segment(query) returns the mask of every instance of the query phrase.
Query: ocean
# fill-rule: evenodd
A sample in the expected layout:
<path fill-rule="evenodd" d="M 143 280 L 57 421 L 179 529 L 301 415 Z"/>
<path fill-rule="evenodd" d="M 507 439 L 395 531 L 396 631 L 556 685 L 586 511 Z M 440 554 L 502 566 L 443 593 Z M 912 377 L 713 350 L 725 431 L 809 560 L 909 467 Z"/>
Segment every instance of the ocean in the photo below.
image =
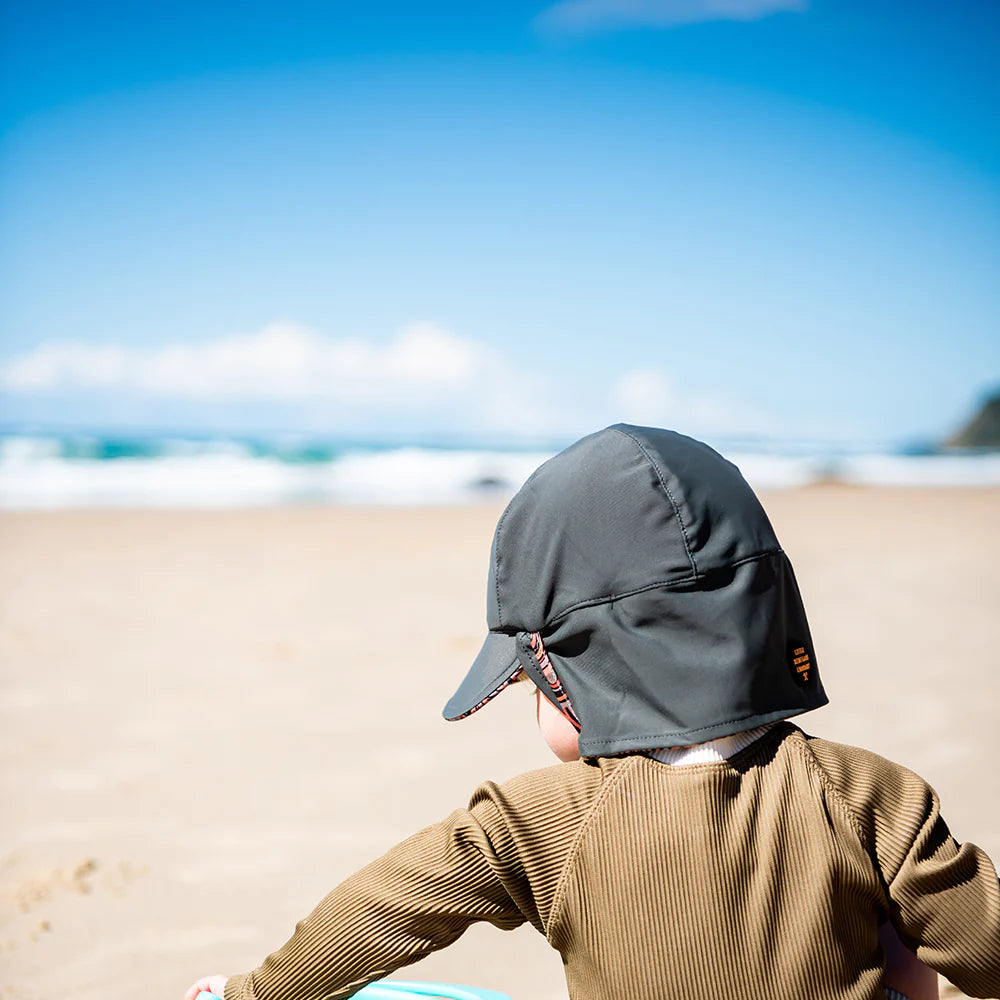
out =
<path fill-rule="evenodd" d="M 23 509 L 110 507 L 194 508 L 296 504 L 457 504 L 500 499 L 512 495 L 534 469 L 563 445 L 527 448 L 505 445 L 457 445 L 453 443 L 355 442 L 288 435 L 242 436 L 138 435 L 22 432 L 0 434 L 0 508 Z M 935 487 L 1000 485 L 1000 452 L 916 452 L 867 446 L 712 440 L 712 444 L 736 463 L 755 490 L 791 489 L 826 480 L 852 484 Z"/>

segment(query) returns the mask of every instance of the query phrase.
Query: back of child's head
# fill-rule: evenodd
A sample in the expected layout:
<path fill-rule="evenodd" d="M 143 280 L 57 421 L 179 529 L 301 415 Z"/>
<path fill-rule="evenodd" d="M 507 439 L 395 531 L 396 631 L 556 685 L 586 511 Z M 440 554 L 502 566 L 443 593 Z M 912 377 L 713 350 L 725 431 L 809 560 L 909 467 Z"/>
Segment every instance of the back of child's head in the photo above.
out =
<path fill-rule="evenodd" d="M 514 497 L 497 524 L 491 552 L 487 596 L 488 635 L 482 650 L 443 713 L 449 719 L 465 718 L 495 696 L 523 669 L 550 699 L 578 725 L 580 754 L 594 756 L 699 743 L 807 712 L 827 702 L 816 667 L 806 616 L 791 567 L 760 504 L 736 466 L 703 443 L 668 430 L 617 424 L 580 440 L 542 465 Z"/>

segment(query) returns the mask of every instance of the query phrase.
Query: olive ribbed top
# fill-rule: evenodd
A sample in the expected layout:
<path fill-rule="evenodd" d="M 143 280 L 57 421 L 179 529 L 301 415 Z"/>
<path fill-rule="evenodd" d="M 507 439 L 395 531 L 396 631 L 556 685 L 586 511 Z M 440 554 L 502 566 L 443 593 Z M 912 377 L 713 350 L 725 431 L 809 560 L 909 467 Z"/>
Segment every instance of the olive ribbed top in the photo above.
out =
<path fill-rule="evenodd" d="M 783 722 L 728 760 L 676 768 L 642 755 L 581 761 L 531 772 L 500 785 L 483 783 L 468 806 L 403 842 L 335 888 L 257 970 L 228 980 L 224 1000 L 329 1000 L 350 996 L 362 986 L 455 941 L 474 920 L 509 929 L 530 921 L 562 956 L 572 1000 L 756 1000 L 782 996 L 855 1000 L 880 999 L 883 959 L 876 932 L 887 914 L 919 958 L 973 997 L 1000 997 L 1000 886 L 990 858 L 972 844 L 957 845 L 939 814 L 937 795 L 919 776 L 870 752 L 810 737 Z"/>

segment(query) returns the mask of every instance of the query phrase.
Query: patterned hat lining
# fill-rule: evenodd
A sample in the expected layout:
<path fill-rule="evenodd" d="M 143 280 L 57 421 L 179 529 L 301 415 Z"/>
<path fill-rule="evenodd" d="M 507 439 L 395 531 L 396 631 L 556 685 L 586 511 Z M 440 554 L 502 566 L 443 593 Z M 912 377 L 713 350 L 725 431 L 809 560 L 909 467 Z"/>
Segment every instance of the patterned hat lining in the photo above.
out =
<path fill-rule="evenodd" d="M 569 697 L 563 686 L 544 646 L 540 633 L 534 631 L 531 635 L 531 647 L 537 664 L 548 684 L 554 698 L 556 706 L 574 727 L 579 732 L 582 726 L 572 707 Z"/>
<path fill-rule="evenodd" d="M 515 681 L 518 675 L 523 671 L 519 663 L 514 666 L 513 672 L 507 679 L 502 681 L 493 691 L 463 714 L 456 716 L 453 721 L 457 721 L 469 717 L 491 701 Z"/>
<path fill-rule="evenodd" d="M 551 691 L 555 705 L 579 733 L 581 724 L 572 707 L 569 697 L 564 688 L 553 665 L 539 633 L 534 631 L 531 635 L 530 645 L 536 663 Z M 456 721 L 470 716 L 487 704 L 517 680 L 522 671 L 522 666 L 518 663 L 513 666 L 512 673 L 496 687 L 493 691 L 463 714 L 456 717 Z"/>

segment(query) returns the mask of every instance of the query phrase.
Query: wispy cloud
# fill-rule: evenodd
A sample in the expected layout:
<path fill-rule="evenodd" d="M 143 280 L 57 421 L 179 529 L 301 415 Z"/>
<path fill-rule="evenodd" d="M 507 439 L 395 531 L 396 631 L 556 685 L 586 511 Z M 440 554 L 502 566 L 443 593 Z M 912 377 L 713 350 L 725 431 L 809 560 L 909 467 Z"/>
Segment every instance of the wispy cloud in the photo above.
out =
<path fill-rule="evenodd" d="M 619 419 L 642 425 L 671 427 L 695 435 L 769 435 L 780 430 L 768 415 L 742 401 L 709 394 L 685 392 L 677 389 L 667 373 L 655 366 L 630 369 L 614 379 L 610 387 L 610 402 Z"/>
<path fill-rule="evenodd" d="M 130 400 L 130 413 L 142 408 L 171 416 L 193 408 L 255 406 L 262 419 L 271 411 L 293 421 L 297 415 L 332 427 L 365 425 L 374 421 L 382 425 L 535 435 L 552 432 L 557 417 L 543 400 L 522 399 L 512 406 L 510 387 L 516 380 L 508 362 L 489 345 L 426 321 L 405 326 L 385 341 L 357 338 L 331 338 L 297 324 L 276 321 L 255 332 L 194 343 L 167 343 L 148 348 L 66 341 L 45 343 L 23 354 L 0 361 L 0 388 L 8 399 L 45 396 L 53 400 Z"/>
<path fill-rule="evenodd" d="M 753 21 L 781 12 L 806 10 L 809 0 L 563 0 L 542 11 L 536 19 L 536 25 L 544 31 L 562 34 L 584 33 L 633 27 L 667 28 L 690 23 L 720 20 Z"/>
<path fill-rule="evenodd" d="M 557 370 L 544 373 L 542 393 L 525 385 L 525 376 L 491 345 L 430 322 L 408 324 L 386 340 L 329 337 L 297 324 L 278 321 L 257 331 L 195 343 L 174 342 L 146 348 L 68 341 L 48 343 L 0 362 L 0 388 L 7 400 L 48 398 L 56 414 L 91 412 L 123 400 L 130 415 L 154 413 L 169 420 L 216 412 L 248 414 L 266 426 L 269 415 L 287 422 L 332 430 L 374 428 L 473 435 L 499 433 L 531 440 L 573 436 L 619 420 L 674 427 L 696 434 L 771 431 L 765 419 L 739 402 L 676 389 L 665 371 L 652 366 L 608 373 L 604 389 L 586 392 Z"/>
<path fill-rule="evenodd" d="M 174 343 L 148 349 L 130 349 L 122 346 L 67 342 L 50 342 L 0 365 L 0 386 L 15 392 L 74 390 L 127 390 L 144 394 L 201 399 L 288 400 L 330 397 L 360 401 L 402 394 L 410 395 L 445 391 L 463 384 L 496 362 L 484 346 L 459 336 L 436 324 L 418 323 L 403 328 L 389 341 L 381 345 L 358 339 L 328 339 L 307 328 L 289 323 L 273 323 L 256 332 L 194 344 Z"/>

